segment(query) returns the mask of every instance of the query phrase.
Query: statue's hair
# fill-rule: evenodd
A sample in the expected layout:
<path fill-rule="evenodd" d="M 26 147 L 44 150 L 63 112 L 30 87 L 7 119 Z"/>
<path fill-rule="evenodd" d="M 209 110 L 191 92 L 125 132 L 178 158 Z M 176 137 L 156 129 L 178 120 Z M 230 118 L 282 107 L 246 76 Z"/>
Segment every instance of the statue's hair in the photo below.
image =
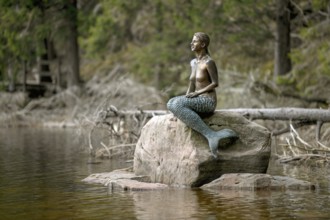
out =
<path fill-rule="evenodd" d="M 195 36 L 203 43 L 205 44 L 205 49 L 207 54 L 209 54 L 208 47 L 210 43 L 210 39 L 208 35 L 202 32 L 197 32 L 193 35 Z"/>

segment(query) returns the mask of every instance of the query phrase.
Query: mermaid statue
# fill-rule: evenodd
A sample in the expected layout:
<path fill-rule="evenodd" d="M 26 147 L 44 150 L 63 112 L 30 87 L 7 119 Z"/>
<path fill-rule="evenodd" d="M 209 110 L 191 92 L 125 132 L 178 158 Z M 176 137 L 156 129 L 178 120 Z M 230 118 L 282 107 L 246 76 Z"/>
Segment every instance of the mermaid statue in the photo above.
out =
<path fill-rule="evenodd" d="M 189 87 L 185 95 L 175 97 L 170 99 L 167 104 L 167 108 L 179 119 L 189 127 L 203 135 L 207 139 L 212 155 L 217 158 L 219 144 L 232 142 L 238 138 L 237 133 L 230 129 L 223 129 L 219 131 L 215 131 L 208 127 L 202 119 L 200 115 L 211 114 L 215 111 L 217 104 L 217 98 L 215 89 L 218 85 L 218 73 L 217 68 L 208 51 L 208 46 L 210 42 L 210 39 L 208 35 L 202 32 L 198 32 L 194 34 L 191 44 L 191 49 L 195 54 L 196 58 L 191 61 L 191 71 Z"/>

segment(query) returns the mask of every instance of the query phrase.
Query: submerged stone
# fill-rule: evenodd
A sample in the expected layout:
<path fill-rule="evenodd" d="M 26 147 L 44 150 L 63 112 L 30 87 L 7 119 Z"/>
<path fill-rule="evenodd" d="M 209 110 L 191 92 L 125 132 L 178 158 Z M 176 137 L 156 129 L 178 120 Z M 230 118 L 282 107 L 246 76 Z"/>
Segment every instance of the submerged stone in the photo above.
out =
<path fill-rule="evenodd" d="M 108 186 L 111 191 L 116 191 L 120 190 L 127 191 L 143 191 L 156 190 L 167 189 L 168 187 L 168 185 L 159 183 L 151 183 L 141 182 L 136 180 L 128 179 L 119 179 L 121 180 L 112 181 Z"/>
<path fill-rule="evenodd" d="M 219 178 L 209 183 L 202 186 L 201 189 L 225 190 L 247 190 L 251 191 L 258 190 L 311 190 L 315 189 L 315 185 L 309 182 L 289 177 L 281 176 L 272 176 L 268 174 L 256 174 L 246 173 L 240 174 L 234 173 L 232 174 L 224 174 Z"/>
<path fill-rule="evenodd" d="M 98 173 L 92 174 L 81 181 L 88 183 L 95 184 L 101 184 L 109 187 L 109 191 L 116 191 L 120 190 L 129 191 L 135 191 L 154 190 L 165 189 L 169 187 L 165 184 L 155 183 L 150 183 L 150 178 L 147 176 L 138 176 L 131 172 L 124 170 L 115 170 L 111 172 Z"/>

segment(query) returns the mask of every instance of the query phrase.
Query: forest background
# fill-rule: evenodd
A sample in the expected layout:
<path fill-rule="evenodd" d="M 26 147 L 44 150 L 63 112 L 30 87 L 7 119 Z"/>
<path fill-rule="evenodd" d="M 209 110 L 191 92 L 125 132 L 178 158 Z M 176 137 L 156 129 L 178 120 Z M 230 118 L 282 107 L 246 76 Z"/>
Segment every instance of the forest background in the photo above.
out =
<path fill-rule="evenodd" d="M 0 0 L 0 121 L 2 127 L 19 126 L 72 126 L 88 129 L 88 146 L 92 153 L 101 157 L 124 155 L 131 157 L 141 129 L 148 119 L 148 115 L 120 115 L 117 110 L 166 110 L 166 102 L 170 97 L 184 94 L 187 88 L 190 71 L 190 61 L 194 56 L 190 49 L 190 42 L 194 33 L 201 31 L 207 33 L 211 39 L 209 50 L 218 67 L 219 72 L 218 109 L 237 108 L 265 108 L 288 107 L 317 108 L 328 109 L 330 100 L 330 0 L 109 0 Z M 304 155 L 299 159 L 314 156 L 326 162 L 330 135 L 330 127 L 328 122 L 324 126 L 306 121 L 295 122 L 283 121 L 257 121 L 271 130 L 272 134 L 280 135 L 276 144 L 276 155 Z M 32 95 L 31 88 L 46 88 L 46 92 Z M 45 73 L 51 79 L 47 82 L 41 80 Z"/>
<path fill-rule="evenodd" d="M 133 0 L 0 0 L 0 67 L 1 121 L 4 126 L 23 124 L 27 121 L 80 121 L 87 118 L 91 121 L 100 120 L 102 110 L 115 106 L 121 109 L 164 109 L 167 98 L 185 93 L 190 72 L 190 60 L 195 56 L 190 50 L 190 42 L 194 33 L 200 31 L 207 33 L 211 37 L 210 52 L 219 69 L 220 85 L 218 91 L 218 108 L 241 108 L 246 107 L 259 108 L 284 107 L 329 108 L 330 91 L 330 0 Z M 21 92 L 22 81 L 31 81 L 40 70 L 41 61 L 51 63 L 48 70 L 54 79 L 46 96 L 34 99 Z"/>
<path fill-rule="evenodd" d="M 48 54 L 48 58 L 61 57 L 63 61 L 62 69 L 65 75 L 64 88 L 79 84 L 81 80 L 88 81 L 101 67 L 109 69 L 118 64 L 139 81 L 162 90 L 171 87 L 172 95 L 182 92 L 179 87 L 185 85 L 189 74 L 189 61 L 193 55 L 189 51 L 189 42 L 194 32 L 201 31 L 208 33 L 211 38 L 210 52 L 220 69 L 229 70 L 244 74 L 255 71 L 254 78 L 265 81 L 272 81 L 277 84 L 286 85 L 296 94 L 306 97 L 325 99 L 330 96 L 319 89 L 328 87 L 330 70 L 329 41 L 329 1 L 325 0 L 230 0 L 206 0 L 202 1 L 188 0 L 175 1 L 171 0 L 142 0 L 138 1 L 102 0 L 93 1 L 77 0 L 66 1 L 60 0 L 12 0 L 8 1 L 2 0 L 0 4 L 1 34 L 0 63 L 2 90 L 11 77 L 17 79 L 22 76 L 24 61 L 32 70 L 38 57 Z M 284 53 L 280 61 L 276 61 L 276 56 L 280 33 L 278 19 L 282 19 L 290 40 L 281 42 Z M 283 66 L 283 70 L 278 71 Z"/>

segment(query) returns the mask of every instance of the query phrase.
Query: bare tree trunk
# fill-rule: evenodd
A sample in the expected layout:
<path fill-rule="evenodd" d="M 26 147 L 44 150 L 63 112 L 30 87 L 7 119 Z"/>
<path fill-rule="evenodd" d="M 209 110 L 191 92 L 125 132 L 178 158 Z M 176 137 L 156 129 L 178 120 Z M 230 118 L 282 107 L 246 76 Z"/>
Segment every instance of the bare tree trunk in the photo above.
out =
<path fill-rule="evenodd" d="M 163 79 L 162 74 L 163 65 L 161 64 L 156 64 L 154 72 L 154 82 L 153 84 L 156 89 L 161 89 L 162 84 L 161 83 Z"/>
<path fill-rule="evenodd" d="M 25 93 L 27 90 L 26 85 L 27 81 L 26 83 L 27 79 L 27 70 L 28 72 L 27 67 L 27 61 L 23 61 L 23 92 Z"/>
<path fill-rule="evenodd" d="M 12 64 L 11 62 L 8 62 L 7 72 L 9 81 L 8 90 L 10 92 L 14 92 L 15 88 L 15 79 L 13 71 Z"/>
<path fill-rule="evenodd" d="M 66 56 L 68 60 L 68 72 L 69 70 L 68 77 L 68 85 L 69 87 L 74 86 L 79 86 L 81 81 L 80 78 L 80 71 L 79 66 L 80 62 L 79 55 L 78 36 L 77 23 L 77 0 L 70 0 L 67 7 L 66 6 L 67 11 L 64 13 L 66 13 L 67 31 L 68 36 L 67 40 L 67 44 L 68 46 L 66 52 Z"/>
<path fill-rule="evenodd" d="M 277 27 L 276 31 L 275 46 L 275 56 L 274 75 L 275 77 L 281 75 L 283 75 L 287 73 L 291 70 L 291 61 L 289 57 L 290 49 L 290 11 L 289 7 L 290 3 L 290 0 L 277 0 L 276 3 L 277 16 L 276 23 Z"/>
<path fill-rule="evenodd" d="M 328 14 L 328 15 L 327 19 L 330 20 L 330 2 L 329 0 L 327 8 Z"/>

